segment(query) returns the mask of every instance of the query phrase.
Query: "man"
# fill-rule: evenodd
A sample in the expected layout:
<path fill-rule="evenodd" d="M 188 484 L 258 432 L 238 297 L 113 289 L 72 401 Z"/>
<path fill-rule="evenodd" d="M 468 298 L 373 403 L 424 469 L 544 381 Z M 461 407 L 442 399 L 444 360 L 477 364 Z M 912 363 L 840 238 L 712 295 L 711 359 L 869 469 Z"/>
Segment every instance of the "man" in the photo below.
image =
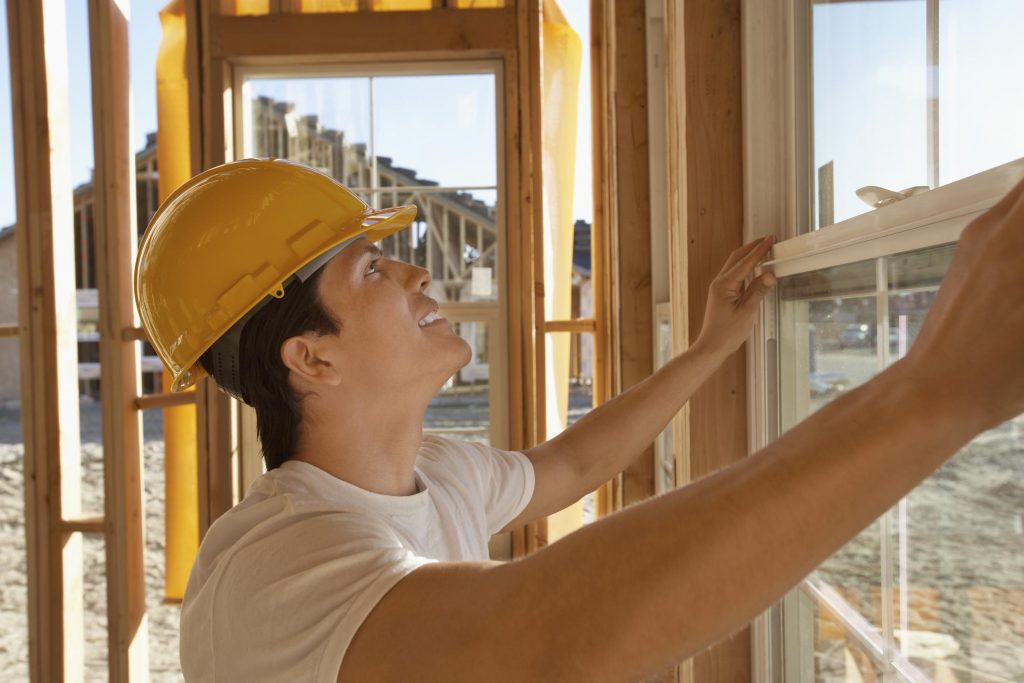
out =
<path fill-rule="evenodd" d="M 152 338 L 183 387 L 206 369 L 238 396 L 255 404 L 268 468 L 241 503 L 210 527 L 190 579 L 182 615 L 182 665 L 189 680 L 444 681 L 631 681 L 669 667 L 747 622 L 938 467 L 974 435 L 1024 411 L 1024 183 L 968 228 L 913 349 L 890 369 L 835 401 L 755 455 L 703 480 L 604 518 L 521 560 L 505 563 L 487 560 L 486 537 L 559 510 L 607 480 L 636 458 L 716 367 L 742 344 L 773 277 L 768 273 L 743 285 L 772 244 L 768 238 L 733 252 L 713 286 L 699 341 L 646 380 L 587 415 L 564 433 L 521 454 L 422 436 L 421 423 L 430 397 L 470 356 L 424 293 L 430 275 L 414 266 L 382 258 L 371 243 L 412 219 L 406 209 L 378 213 L 349 201 L 347 190 L 322 176 L 281 161 L 245 161 L 210 170 L 189 182 L 160 209 L 144 239 L 137 268 L 140 308 Z M 198 305 L 178 290 L 200 297 L 203 287 L 174 281 L 172 256 L 194 262 L 212 251 L 243 246 L 256 255 L 248 271 L 227 277 Z M 312 185 L 344 206 L 330 219 L 310 208 Z M 185 252 L 160 253 L 175 234 L 184 234 Z"/>

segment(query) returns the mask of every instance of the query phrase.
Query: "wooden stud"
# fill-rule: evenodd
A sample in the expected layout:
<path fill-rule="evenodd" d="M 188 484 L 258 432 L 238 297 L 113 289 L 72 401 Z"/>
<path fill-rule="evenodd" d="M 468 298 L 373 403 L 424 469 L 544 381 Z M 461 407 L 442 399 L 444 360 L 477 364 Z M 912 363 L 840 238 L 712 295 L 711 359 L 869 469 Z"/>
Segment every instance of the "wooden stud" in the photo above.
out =
<path fill-rule="evenodd" d="M 611 308 L 614 270 L 611 266 L 606 211 L 612 176 L 608 143 L 608 117 L 604 115 L 609 81 L 608 56 L 610 49 L 608 42 L 609 32 L 606 26 L 607 0 L 591 0 L 590 34 L 592 137 L 592 177 L 593 219 L 591 229 L 593 313 L 596 322 L 594 340 L 595 345 L 593 397 L 594 405 L 599 405 L 613 397 L 613 363 L 609 361 L 616 356 L 613 330 L 618 328 Z M 602 517 L 616 511 L 616 493 L 621 490 L 621 473 L 597 490 L 596 516 Z"/>
<path fill-rule="evenodd" d="M 89 0 L 90 48 L 92 77 L 95 166 L 94 206 L 100 328 L 102 430 L 104 447 L 105 527 L 109 674 L 111 681 L 148 680 L 148 631 L 145 598 L 145 530 L 141 417 L 133 404 L 141 390 L 139 373 L 140 359 L 138 343 L 124 339 L 123 328 L 136 326 L 131 284 L 136 238 L 135 167 L 130 130 L 130 102 L 128 18 L 115 0 Z"/>
<path fill-rule="evenodd" d="M 609 215 L 613 250 L 616 258 L 617 276 L 615 287 L 617 295 L 619 380 L 616 393 L 624 391 L 649 376 L 653 370 L 653 301 L 651 283 L 650 186 L 647 102 L 646 8 L 644 0 L 617 0 L 613 5 L 613 43 L 615 47 L 612 66 L 614 101 L 610 103 L 611 138 L 610 157 L 614 182 L 614 206 Z M 626 505 L 654 496 L 654 459 L 652 446 L 622 473 L 622 503 Z"/>
<path fill-rule="evenodd" d="M 78 395 L 76 356 L 76 304 L 74 274 L 74 237 L 67 93 L 67 64 L 64 7 L 60 2 L 7 2 L 16 192 L 21 394 L 24 460 L 29 677 L 34 681 L 82 680 L 83 674 L 83 615 L 81 534 L 63 532 L 60 519 L 78 516 L 81 508 Z"/>
<path fill-rule="evenodd" d="M 684 4 L 666 3 L 669 162 L 668 171 L 669 203 L 673 333 L 676 353 L 684 351 L 700 330 L 709 285 L 731 251 L 743 242 L 743 182 L 740 61 L 740 5 L 738 0 L 695 0 Z M 675 429 L 682 453 L 676 467 L 682 483 L 702 477 L 747 456 L 746 360 L 744 351 L 731 356 L 689 402 L 685 427 Z M 684 679 L 704 682 L 750 680 L 750 629 L 744 629 L 694 657 L 682 667 Z"/>

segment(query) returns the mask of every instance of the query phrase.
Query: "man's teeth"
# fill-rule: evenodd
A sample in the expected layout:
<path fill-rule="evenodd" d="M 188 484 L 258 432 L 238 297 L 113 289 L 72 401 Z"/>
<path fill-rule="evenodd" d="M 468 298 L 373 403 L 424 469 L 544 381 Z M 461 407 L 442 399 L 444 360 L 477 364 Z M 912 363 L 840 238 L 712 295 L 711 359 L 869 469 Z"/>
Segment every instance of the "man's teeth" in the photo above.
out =
<path fill-rule="evenodd" d="M 440 318 L 440 317 L 436 312 L 432 312 L 419 321 L 419 326 L 425 326 L 431 323 Z"/>

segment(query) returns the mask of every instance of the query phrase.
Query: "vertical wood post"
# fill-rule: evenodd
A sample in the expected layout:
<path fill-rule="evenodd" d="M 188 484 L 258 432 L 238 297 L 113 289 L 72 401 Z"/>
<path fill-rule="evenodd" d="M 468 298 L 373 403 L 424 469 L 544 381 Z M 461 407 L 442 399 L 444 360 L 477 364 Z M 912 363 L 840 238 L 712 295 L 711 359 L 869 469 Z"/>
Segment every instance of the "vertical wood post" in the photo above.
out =
<path fill-rule="evenodd" d="M 102 430 L 104 450 L 105 517 L 109 675 L 111 681 L 148 680 L 148 627 L 145 602 L 145 521 L 141 432 L 141 414 L 133 404 L 141 391 L 138 342 L 122 333 L 125 329 L 137 327 L 132 291 L 134 253 L 137 240 L 134 157 L 131 137 L 129 63 L 127 4 L 111 0 L 89 0 L 90 49 L 92 78 L 95 167 L 95 211 L 100 332 Z"/>
<path fill-rule="evenodd" d="M 614 282 L 617 318 L 618 381 L 614 393 L 620 393 L 648 377 L 653 370 L 653 303 L 651 275 L 650 190 L 646 25 L 646 0 L 611 0 L 610 5 L 611 77 L 608 107 L 611 115 L 610 145 L 607 151 L 612 173 L 611 189 L 612 201 L 608 209 L 615 273 Z M 621 503 L 624 507 L 655 495 L 653 445 L 622 473 Z"/>
<path fill-rule="evenodd" d="M 743 243 L 743 193 L 740 0 L 690 0 L 685 3 L 666 2 L 666 36 L 668 83 L 667 114 L 670 149 L 668 171 L 670 234 L 670 251 L 672 255 L 673 315 L 675 353 L 681 352 L 700 333 L 709 285 L 731 251 Z M 676 429 L 676 436 L 681 438 L 681 483 L 696 480 L 747 456 L 746 354 L 743 349 L 730 357 L 689 402 L 686 425 Z M 697 655 L 683 666 L 684 679 L 705 683 L 750 681 L 750 631 L 746 628 Z"/>
<path fill-rule="evenodd" d="M 82 540 L 80 532 L 66 533 L 62 521 L 81 513 L 74 234 L 68 117 L 66 33 L 63 2 L 7 2 L 11 79 L 16 196 L 22 428 L 23 426 L 30 679 L 34 681 L 82 680 L 83 674 Z"/>

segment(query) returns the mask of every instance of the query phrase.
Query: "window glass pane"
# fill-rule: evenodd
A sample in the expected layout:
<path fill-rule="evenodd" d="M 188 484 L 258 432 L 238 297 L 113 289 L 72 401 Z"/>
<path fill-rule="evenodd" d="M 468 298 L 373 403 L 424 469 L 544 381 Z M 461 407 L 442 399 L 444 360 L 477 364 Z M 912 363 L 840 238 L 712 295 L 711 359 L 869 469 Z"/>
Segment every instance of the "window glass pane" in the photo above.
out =
<path fill-rule="evenodd" d="M 422 184 L 438 184 L 444 187 L 495 186 L 497 179 L 495 97 L 495 79 L 492 73 L 379 77 L 373 78 L 375 153 L 387 158 L 393 168 L 407 171 Z"/>
<path fill-rule="evenodd" d="M 344 183 L 377 209 L 412 203 L 418 207 L 418 216 L 409 229 L 385 239 L 380 245 L 388 256 L 428 268 L 433 279 L 428 294 L 441 302 L 497 301 L 500 280 L 496 151 L 495 86 L 493 73 L 389 77 L 253 78 L 244 84 L 243 141 L 245 156 L 289 158 L 317 168 Z"/>
<path fill-rule="evenodd" d="M 490 361 L 491 330 L 485 321 L 451 322 L 454 332 L 463 337 L 469 345 L 472 353 L 470 362 L 453 376 L 429 404 L 424 423 L 424 432 L 455 439 L 491 444 L 489 409 L 490 405 L 489 391 L 491 366 Z"/>
<path fill-rule="evenodd" d="M 814 652 L 814 683 L 827 683 L 853 681 L 886 681 L 881 668 L 860 643 L 850 637 L 840 618 L 823 603 L 818 603 L 813 608 Z"/>
<path fill-rule="evenodd" d="M 925 0 L 901 0 L 893 2 L 814 2 L 812 6 L 814 161 L 817 228 L 869 211 L 871 206 L 857 196 L 858 189 L 873 185 L 896 190 L 927 184 L 926 51 Z"/>
<path fill-rule="evenodd" d="M 1018 418 L 982 434 L 884 516 L 816 570 L 811 578 L 833 589 L 895 654 L 934 680 L 980 681 L 1024 679 L 1024 631 L 1020 617 L 1024 603 L 1024 518 L 1021 513 L 1024 473 L 1024 419 Z M 903 357 L 918 333 L 955 249 L 945 245 L 781 279 L 779 290 L 779 332 L 780 422 L 785 430 L 839 394 L 871 377 L 878 369 Z M 851 665 L 842 638 L 826 637 L 819 632 L 814 656 L 827 677 Z M 818 616 L 845 631 L 853 627 L 835 614 Z M 881 632 L 884 621 L 894 624 L 891 636 Z M 883 567 L 882 557 L 892 558 L 889 566 Z"/>
<path fill-rule="evenodd" d="M 442 302 L 496 301 L 498 297 L 498 260 L 499 238 L 497 228 L 497 192 L 493 190 L 434 192 L 419 188 L 375 191 L 377 207 L 414 204 L 419 208 L 416 219 L 409 229 L 382 240 L 381 247 L 387 256 L 426 267 L 431 273 L 432 281 L 427 290 L 428 295 Z"/>
<path fill-rule="evenodd" d="M 878 371 L 875 334 L 877 319 L 875 290 L 876 268 L 874 261 L 866 261 L 781 279 L 779 290 L 781 305 L 779 334 L 786 358 L 781 359 L 780 383 L 783 432 L 839 395 L 867 380 Z M 880 632 L 882 623 L 879 607 L 881 579 L 879 524 L 872 524 L 816 570 L 816 577 L 823 581 Z M 819 656 L 828 657 L 823 650 Z"/>
<path fill-rule="evenodd" d="M 1024 88 L 1021 84 L 1021 72 L 1024 67 L 1024 43 L 1020 39 L 1024 26 L 1024 4 L 1018 0 L 938 0 L 939 33 L 938 86 L 940 152 L 938 156 L 939 183 L 945 184 L 1024 156 Z"/>
<path fill-rule="evenodd" d="M 370 82 L 368 78 L 333 78 L 251 79 L 246 82 L 243 116 L 245 129 L 244 156 L 286 158 L 312 166 L 352 187 L 371 186 L 370 139 Z"/>
<path fill-rule="evenodd" d="M 1018 418 L 979 436 L 898 505 L 892 526 L 895 627 L 899 650 L 934 680 L 1024 680 L 1024 518 L 1020 509 L 1024 496 L 1024 419 Z M 914 340 L 955 249 L 951 244 L 888 259 L 890 328 L 895 331 L 892 359 L 900 357 Z"/>
<path fill-rule="evenodd" d="M 1024 5 L 1016 0 L 912 0 L 844 2 L 812 1 L 812 53 L 814 205 L 813 227 L 823 227 L 1024 156 L 1024 129 L 1018 124 L 1024 115 L 1024 89 L 1007 85 L 1018 82 L 1024 63 L 1024 47 L 1018 37 L 1024 28 Z"/>

